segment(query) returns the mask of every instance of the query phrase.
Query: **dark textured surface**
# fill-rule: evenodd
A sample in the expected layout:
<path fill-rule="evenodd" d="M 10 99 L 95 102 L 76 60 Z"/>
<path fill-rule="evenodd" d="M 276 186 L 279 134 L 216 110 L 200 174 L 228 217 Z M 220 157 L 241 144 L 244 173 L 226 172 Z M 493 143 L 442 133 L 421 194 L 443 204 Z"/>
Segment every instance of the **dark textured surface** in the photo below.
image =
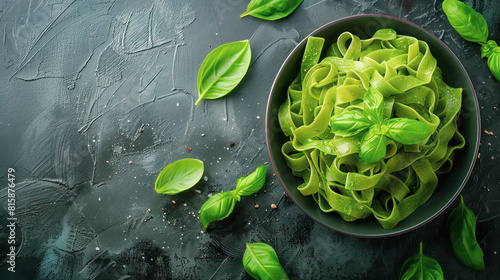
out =
<path fill-rule="evenodd" d="M 240 262 L 246 242 L 265 242 L 274 247 L 290 279 L 397 279 L 403 260 L 418 252 L 418 243 L 423 241 L 425 254 L 439 260 L 447 279 L 496 279 L 500 273 L 500 183 L 499 103 L 500 85 L 490 74 L 477 44 L 466 42 L 450 27 L 440 7 L 442 1 L 374 0 L 331 1 L 305 0 L 294 13 L 284 20 L 268 22 L 250 17 L 239 19 L 249 1 L 238 0 L 190 1 L 172 0 L 137 1 L 75 0 L 2 0 L 0 4 L 0 95 L 2 99 L 0 106 L 0 175 L 2 179 L 0 199 L 0 279 L 249 279 Z M 462 193 L 467 204 L 478 215 L 477 236 L 485 255 L 486 272 L 475 272 L 465 267 L 454 257 L 444 223 L 451 208 L 423 227 L 400 236 L 383 239 L 360 239 L 335 233 L 311 221 L 285 196 L 270 167 L 265 187 L 255 195 L 243 198 L 229 218 L 213 224 L 205 233 L 197 217 L 199 209 L 208 196 L 234 187 L 237 179 L 269 161 L 265 144 L 264 125 L 265 106 L 270 87 L 281 64 L 297 42 L 319 26 L 343 16 L 376 13 L 401 17 L 422 26 L 443 40 L 455 53 L 468 71 L 479 98 L 483 130 L 480 153 L 472 176 Z M 195 108 L 197 69 L 208 52 L 221 44 L 250 38 L 252 49 L 252 65 L 243 83 L 226 98 L 205 101 Z M 158 195 L 154 190 L 155 177 L 167 163 L 186 157 L 200 158 L 205 164 L 205 178 L 192 190 L 173 196 Z M 9 166 L 16 170 L 16 273 L 7 272 L 8 235 L 7 176 Z M 469 4 L 486 16 L 492 40 L 500 41 L 500 4 L 495 0 L 477 1 L 467 0 Z"/>

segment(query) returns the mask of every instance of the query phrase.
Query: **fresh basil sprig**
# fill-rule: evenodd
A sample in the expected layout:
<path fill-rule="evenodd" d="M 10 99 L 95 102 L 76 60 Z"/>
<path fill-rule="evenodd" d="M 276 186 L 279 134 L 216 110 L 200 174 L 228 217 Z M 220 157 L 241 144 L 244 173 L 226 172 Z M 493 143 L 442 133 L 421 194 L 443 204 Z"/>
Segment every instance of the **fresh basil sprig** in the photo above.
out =
<path fill-rule="evenodd" d="M 274 21 L 285 17 L 292 13 L 302 2 L 304 0 L 253 0 L 248 4 L 246 12 L 240 15 L 242 17 L 249 15 L 258 18 L 271 21 Z"/>
<path fill-rule="evenodd" d="M 171 163 L 164 168 L 160 173 L 155 183 L 155 191 L 161 194 L 174 195 L 190 188 L 197 184 L 202 177 L 204 170 L 204 163 L 198 159 L 186 158 Z"/>
<path fill-rule="evenodd" d="M 208 54 L 199 69 L 197 80 L 197 86 L 199 93 L 199 98 L 194 105 L 198 105 L 202 99 L 216 99 L 225 96 L 235 88 L 241 81 L 245 75 L 250 65 L 251 59 L 251 50 L 249 40 L 244 40 L 221 45 Z"/>
<path fill-rule="evenodd" d="M 481 49 L 482 55 L 480 56 L 488 58 L 487 65 L 494 76 L 500 83 L 500 47 L 497 46 L 497 43 L 491 40 L 488 41 L 489 30 L 486 21 L 482 15 L 466 4 L 457 0 L 445 0 L 442 5 L 443 10 L 452 26 L 464 39 L 472 42 L 476 42 L 482 45 Z"/>
<path fill-rule="evenodd" d="M 200 219 L 205 231 L 209 223 L 216 221 L 221 220 L 229 216 L 233 211 L 237 201 L 240 201 L 241 196 L 247 196 L 255 193 L 261 189 L 265 181 L 267 170 L 267 166 L 259 166 L 254 172 L 247 176 L 238 179 L 235 190 L 222 192 L 212 196 L 201 206 L 200 213 Z"/>
<path fill-rule="evenodd" d="M 247 243 L 245 252 L 243 256 L 243 266 L 247 273 L 255 279 L 262 280 L 268 280 L 289 279 L 285 271 L 281 265 L 278 258 L 277 254 L 273 248 L 269 245 L 264 243 L 253 243 L 251 244 Z"/>
<path fill-rule="evenodd" d="M 423 246 L 420 242 L 420 250 L 418 254 L 411 257 L 406 260 L 403 265 L 400 272 L 400 280 L 437 280 L 444 279 L 444 275 L 441 267 L 438 262 L 434 259 L 430 257 L 423 255 Z"/>
<path fill-rule="evenodd" d="M 460 196 L 461 202 L 450 214 L 447 221 L 449 232 L 450 232 L 451 242 L 455 254 L 460 261 L 470 268 L 481 271 L 485 270 L 485 267 L 483 257 L 483 252 L 476 239 L 475 231 L 476 225 L 476 219 L 474 213 L 465 204 L 462 196 Z"/>
<path fill-rule="evenodd" d="M 349 110 L 345 110 L 341 113 L 333 116 L 330 120 L 330 126 L 332 133 L 342 137 L 350 137 L 355 136 L 361 133 L 365 133 L 361 141 L 361 150 L 359 155 L 362 160 L 370 163 L 379 161 L 385 156 L 387 147 L 387 137 L 402 144 L 410 145 L 419 143 L 427 139 L 430 135 L 430 130 L 428 126 L 423 123 L 416 120 L 405 118 L 394 118 L 384 120 L 384 102 L 383 95 L 375 88 L 371 86 L 368 90 L 364 97 L 364 105 L 363 112 L 355 109 Z"/>

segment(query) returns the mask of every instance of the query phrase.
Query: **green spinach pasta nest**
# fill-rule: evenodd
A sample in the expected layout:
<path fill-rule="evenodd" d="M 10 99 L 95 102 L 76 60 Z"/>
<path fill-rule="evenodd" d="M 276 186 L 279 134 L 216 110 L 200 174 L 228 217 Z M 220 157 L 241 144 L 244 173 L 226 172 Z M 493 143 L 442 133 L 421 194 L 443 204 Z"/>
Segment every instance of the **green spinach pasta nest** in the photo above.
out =
<path fill-rule="evenodd" d="M 393 29 L 380 29 L 369 39 L 363 40 L 351 33 L 345 32 L 325 51 L 325 57 L 321 58 L 324 38 L 308 37 L 299 75 L 288 88 L 286 101 L 280 106 L 278 116 L 282 131 L 289 139 L 281 148 L 287 164 L 295 176 L 305 179 L 298 189 L 304 196 L 312 196 L 323 212 L 336 212 L 346 221 L 363 219 L 373 215 L 384 228 L 393 228 L 429 199 L 438 185 L 438 174 L 447 172 L 452 168 L 455 150 L 465 147 L 465 140 L 458 130 L 457 123 L 462 101 L 462 89 L 449 87 L 442 79 L 442 73 L 426 42 L 404 35 L 398 35 Z"/>

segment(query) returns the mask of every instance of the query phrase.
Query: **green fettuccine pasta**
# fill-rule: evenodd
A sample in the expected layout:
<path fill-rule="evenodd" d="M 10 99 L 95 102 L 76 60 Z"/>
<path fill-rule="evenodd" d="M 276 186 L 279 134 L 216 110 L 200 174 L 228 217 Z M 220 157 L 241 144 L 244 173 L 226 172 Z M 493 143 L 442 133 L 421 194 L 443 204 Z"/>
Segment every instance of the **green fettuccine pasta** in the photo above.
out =
<path fill-rule="evenodd" d="M 392 228 L 427 201 L 437 187 L 438 181 L 437 174 L 448 172 L 453 167 L 454 151 L 465 146 L 465 140 L 456 127 L 462 101 L 462 89 L 449 87 L 442 79 L 442 74 L 426 43 L 413 37 L 397 34 L 393 29 L 383 29 L 376 32 L 372 38 L 364 40 L 349 32 L 342 33 L 336 42 L 326 50 L 326 56 L 311 66 L 311 59 L 304 60 L 300 74 L 289 87 L 286 100 L 279 108 L 279 120 L 282 131 L 290 139 L 282 147 L 282 153 L 293 174 L 305 180 L 297 189 L 305 196 L 312 196 L 323 212 L 336 212 L 347 222 L 374 216 L 384 228 Z M 305 58 L 316 56 L 323 46 L 324 41 L 311 39 L 307 43 L 319 45 L 306 47 Z M 312 49 L 315 53 L 311 54 L 306 51 Z"/>

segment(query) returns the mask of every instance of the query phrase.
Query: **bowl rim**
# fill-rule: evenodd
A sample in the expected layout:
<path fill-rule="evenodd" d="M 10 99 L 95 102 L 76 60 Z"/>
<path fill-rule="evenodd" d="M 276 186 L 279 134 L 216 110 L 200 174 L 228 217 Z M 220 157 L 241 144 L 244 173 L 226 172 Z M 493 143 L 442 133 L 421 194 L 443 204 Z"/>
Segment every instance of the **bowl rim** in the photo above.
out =
<path fill-rule="evenodd" d="M 330 230 L 349 236 L 364 238 L 381 238 L 397 236 L 414 230 L 430 222 L 448 208 L 455 200 L 461 192 L 467 183 L 471 175 L 475 165 L 479 151 L 481 136 L 481 121 L 479 104 L 476 92 L 473 84 L 468 73 L 462 63 L 450 48 L 439 38 L 431 32 L 424 28 L 412 22 L 398 17 L 380 14 L 364 14 L 360 15 L 353 15 L 340 18 L 329 22 L 317 28 L 304 37 L 290 52 L 285 59 L 279 69 L 272 84 L 269 94 L 266 107 L 265 124 L 265 133 L 267 150 L 274 173 L 285 193 L 300 210 L 307 216 L 314 221 Z M 474 148 L 473 157 L 467 172 L 460 186 L 449 200 L 437 211 L 421 222 L 395 232 L 389 232 L 386 234 L 359 234 L 348 233 L 341 230 L 335 229 L 320 221 L 305 211 L 295 200 L 286 187 L 278 171 L 276 163 L 271 151 L 269 126 L 270 110 L 270 103 L 272 98 L 272 94 L 275 90 L 276 85 L 287 63 L 299 48 L 306 42 L 309 37 L 313 36 L 328 27 L 339 22 L 359 18 L 367 18 L 372 17 L 385 18 L 402 22 L 413 26 L 423 31 L 436 39 L 436 41 L 447 49 L 447 50 L 458 63 L 465 74 L 471 89 L 471 92 L 476 110 L 476 122 L 477 126 L 476 137 L 476 144 Z"/>

